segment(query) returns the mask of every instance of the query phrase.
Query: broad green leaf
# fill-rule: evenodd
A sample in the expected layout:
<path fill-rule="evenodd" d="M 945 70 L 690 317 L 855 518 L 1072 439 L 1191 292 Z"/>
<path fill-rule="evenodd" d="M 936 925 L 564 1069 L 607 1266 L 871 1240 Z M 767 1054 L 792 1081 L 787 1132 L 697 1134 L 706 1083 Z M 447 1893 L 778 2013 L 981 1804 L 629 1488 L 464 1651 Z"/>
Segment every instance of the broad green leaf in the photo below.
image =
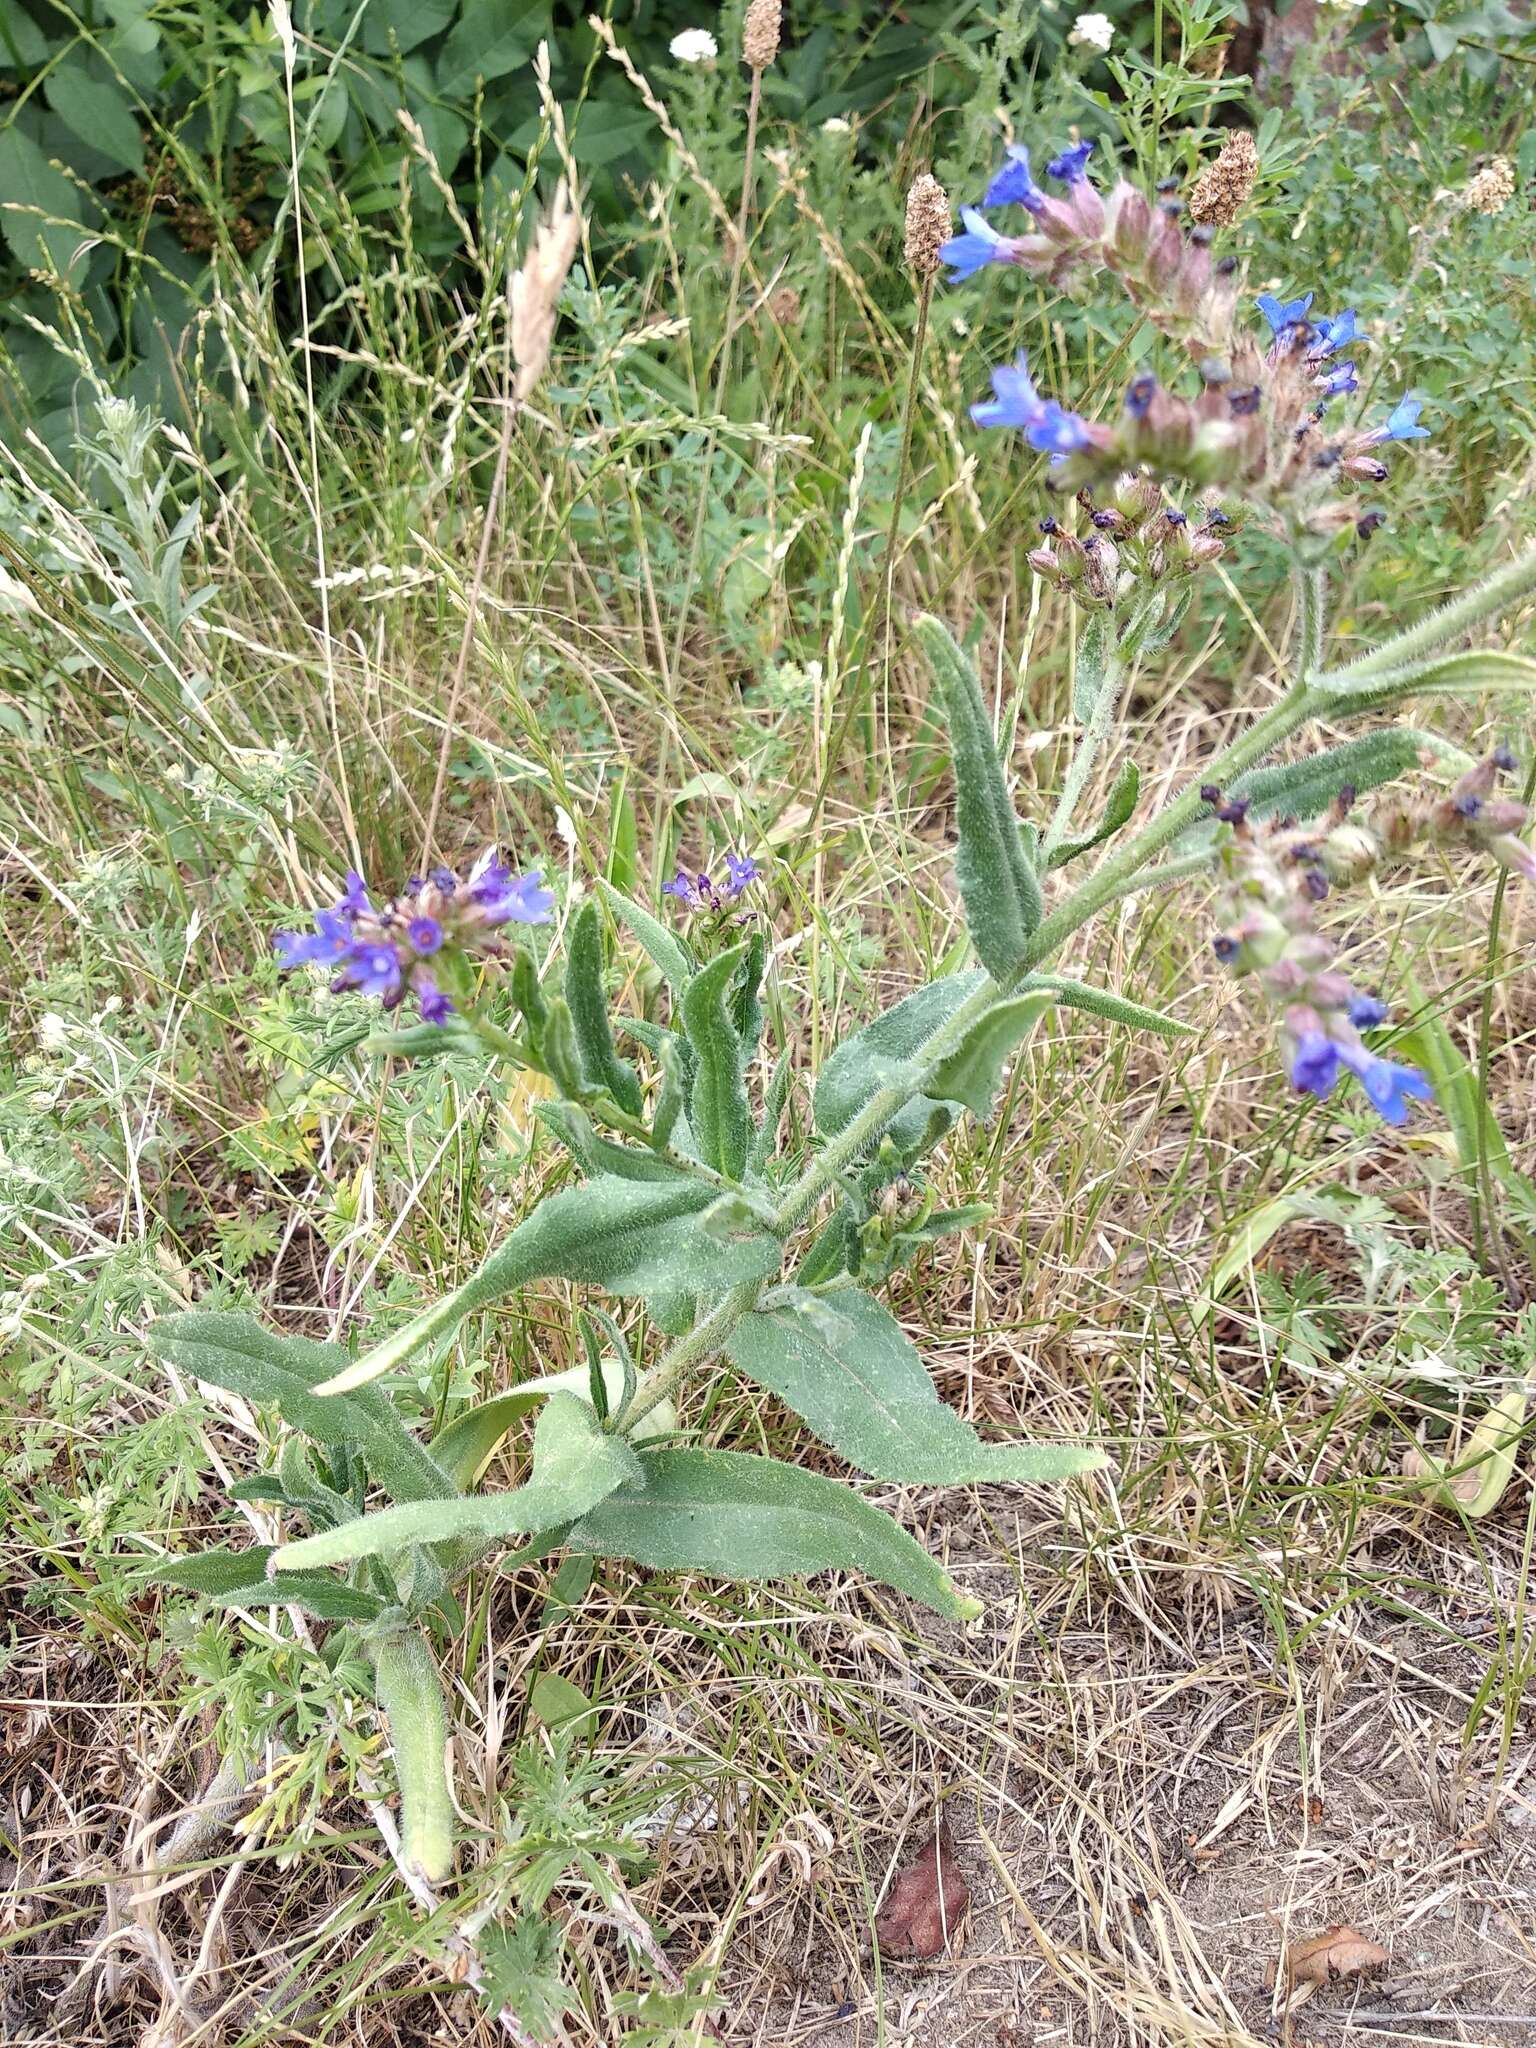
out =
<path fill-rule="evenodd" d="M 529 1713 L 532 1719 L 550 1729 L 565 1729 L 579 1737 L 587 1737 L 596 1732 L 598 1713 L 591 1700 L 573 1682 L 556 1672 L 547 1671 L 536 1675 L 530 1690 Z"/>
<path fill-rule="evenodd" d="M 964 1597 L 938 1565 L 897 1523 L 843 1484 L 774 1460 L 741 1453 L 684 1448 L 641 1453 L 645 1485 L 629 1485 L 610 1495 L 568 1534 L 569 1547 L 666 1571 L 696 1570 L 727 1579 L 752 1581 L 808 1576 L 830 1569 L 855 1569 L 951 1618 L 972 1619 L 982 1610 L 979 1602 Z"/>
<path fill-rule="evenodd" d="M 443 40 L 437 63 L 437 87 L 446 99 L 472 100 L 477 81 L 492 82 L 521 66 L 531 56 L 540 34 L 537 25 L 529 23 L 527 7 L 508 9 L 507 0 L 466 0 L 458 21 Z"/>
<path fill-rule="evenodd" d="M 816 1129 L 825 1136 L 835 1136 L 850 1124 L 880 1089 L 907 1078 L 927 1042 L 986 981 L 985 973 L 973 970 L 932 981 L 889 1009 L 838 1047 L 822 1066 L 816 1081 L 813 1112 Z M 894 1115 L 889 1129 L 899 1148 L 916 1137 L 934 1104 L 917 1101 Z"/>
<path fill-rule="evenodd" d="M 988 1116 L 1001 1083 L 1003 1068 L 1056 999 L 1050 991 L 1032 991 L 994 1003 L 973 1025 L 956 1051 L 944 1059 L 931 1075 L 925 1091 L 936 1099 L 961 1103 L 980 1119 Z"/>
<path fill-rule="evenodd" d="M 232 1312 L 190 1312 L 165 1319 L 151 1327 L 147 1340 L 152 1355 L 175 1366 L 179 1371 L 239 1395 L 259 1405 L 276 1407 L 285 1422 L 324 1444 L 356 1443 L 372 1479 L 397 1501 L 429 1500 L 452 1494 L 453 1486 L 424 1447 L 407 1429 L 384 1392 L 374 1388 L 340 1399 L 320 1393 L 351 1361 L 342 1346 L 268 1333 L 252 1317 Z"/>
<path fill-rule="evenodd" d="M 595 1090 L 606 1090 L 618 1106 L 632 1116 L 639 1116 L 642 1106 L 641 1090 L 634 1069 L 617 1056 L 608 1017 L 601 929 L 596 904 L 590 897 L 576 914 L 567 938 L 564 990 L 573 1025 L 581 1073 L 586 1085 Z"/>
<path fill-rule="evenodd" d="M 455 1417 L 431 1442 L 432 1456 L 463 1493 L 472 1490 L 501 1441 L 524 1417 L 557 1392 L 568 1392 L 591 1404 L 586 1367 L 574 1367 L 525 1382 Z M 677 1426 L 677 1412 L 671 1400 L 662 1400 L 642 1419 L 635 1432 L 636 1442 L 673 1432 Z M 606 1358 L 602 1367 L 611 1410 L 618 1406 L 623 1396 L 625 1375 L 618 1359 Z"/>
<path fill-rule="evenodd" d="M 844 1287 L 820 1296 L 795 1292 L 772 1307 L 747 1314 L 727 1342 L 727 1354 L 744 1373 L 785 1400 L 817 1435 L 863 1472 L 880 1479 L 936 1485 L 954 1485 L 991 1480 L 1046 1482 L 1101 1468 L 1106 1460 L 1095 1450 L 1036 1444 L 987 1445 L 961 1417 L 941 1402 L 918 1353 L 889 1312 L 863 1289 Z"/>
<path fill-rule="evenodd" d="M 1084 725 L 1091 723 L 1113 650 L 1111 621 L 1103 613 L 1088 614 L 1083 626 L 1077 649 L 1072 698 L 1074 716 Z"/>
<path fill-rule="evenodd" d="M 1128 760 L 1123 763 L 1109 794 L 1104 812 L 1098 824 L 1091 831 L 1066 838 L 1055 847 L 1050 856 L 1049 866 L 1054 870 L 1103 842 L 1121 829 L 1133 814 L 1139 794 L 1140 776 L 1135 763 Z"/>
<path fill-rule="evenodd" d="M 49 161 L 37 143 L 11 118 L 0 130 L 0 230 L 18 263 L 28 271 L 50 265 L 62 275 L 70 276 L 75 256 L 88 235 L 82 217 L 90 205 L 82 191 Z"/>
<path fill-rule="evenodd" d="M 1330 747 L 1299 761 L 1253 769 L 1233 782 L 1230 794 L 1247 799 L 1255 816 L 1291 815 L 1304 822 L 1321 817 L 1343 789 L 1365 794 L 1417 766 L 1424 740 L 1410 730 L 1395 727 Z"/>
<path fill-rule="evenodd" d="M 742 1045 L 728 1000 L 732 980 L 745 959 L 746 948 L 740 944 L 718 955 L 692 979 L 681 1001 L 681 1018 L 696 1060 L 688 1107 L 689 1127 L 705 1162 L 731 1179 L 739 1180 L 744 1174 L 751 1133 L 751 1119 L 743 1081 Z"/>
<path fill-rule="evenodd" d="M 241 1550 L 213 1549 L 187 1557 L 160 1561 L 138 1575 L 143 1581 L 195 1593 L 223 1607 L 244 1608 L 292 1605 L 325 1620 L 369 1622 L 378 1618 L 385 1605 L 377 1596 L 323 1573 L 292 1574 L 279 1585 L 267 1576 L 267 1563 L 274 1553 L 270 1546 L 254 1546 Z"/>
<path fill-rule="evenodd" d="M 1061 1005 L 1082 1010 L 1107 1020 L 1135 1028 L 1146 1029 L 1166 1037 L 1186 1036 L 1191 1028 L 1166 1014 L 1113 993 L 1101 990 L 1072 978 L 1051 974 L 1031 974 L 1025 984 L 1026 988 L 1049 988 Z"/>
<path fill-rule="evenodd" d="M 661 973 L 674 995 L 682 995 L 696 969 L 684 944 L 655 917 L 604 881 L 599 880 L 598 886 L 618 919 L 638 942 Z"/>
<path fill-rule="evenodd" d="M 454 1806 L 448 1781 L 449 1728 L 446 1704 L 433 1653 L 417 1628 L 408 1627 L 373 1633 L 366 1644 L 373 1667 L 375 1694 L 387 1721 L 400 1797 L 400 1856 L 406 1866 L 429 1884 L 440 1884 L 452 1874 Z"/>
<path fill-rule="evenodd" d="M 138 173 L 143 170 L 144 148 L 131 96 L 109 75 L 99 75 L 82 52 L 74 52 L 52 67 L 44 83 L 44 93 L 51 108 L 71 131 L 123 171 Z"/>
<path fill-rule="evenodd" d="M 741 1044 L 743 1061 L 749 1062 L 757 1051 L 761 1035 L 762 1015 L 759 998 L 767 957 L 767 939 L 761 926 L 754 926 L 746 942 L 746 952 L 741 975 L 730 1002 L 731 1014 Z"/>
<path fill-rule="evenodd" d="M 1431 1504 L 1450 1512 L 1481 1519 L 1498 1504 L 1513 1477 L 1530 1398 L 1526 1387 L 1508 1390 L 1482 1417 L 1460 1445 L 1443 1455 L 1423 1447 L 1407 1455 L 1405 1474 L 1420 1481 Z"/>
<path fill-rule="evenodd" d="M 580 1517 L 621 1484 L 642 1484 L 635 1454 L 623 1439 L 603 1432 L 589 1403 L 562 1389 L 549 1395 L 534 1430 L 532 1474 L 526 1483 L 507 1493 L 405 1503 L 282 1545 L 274 1553 L 273 1568 L 278 1574 L 387 1555 L 413 1546 L 534 1534 Z"/>
<path fill-rule="evenodd" d="M 925 614 L 915 628 L 938 680 L 946 715 L 955 775 L 958 835 L 957 877 L 975 950 L 986 969 L 1002 983 L 1012 979 L 1024 960 L 1030 935 L 1041 921 L 1044 906 L 1039 879 L 1022 843 L 1019 824 L 1008 794 L 989 718 L 974 669 L 941 622 Z"/>

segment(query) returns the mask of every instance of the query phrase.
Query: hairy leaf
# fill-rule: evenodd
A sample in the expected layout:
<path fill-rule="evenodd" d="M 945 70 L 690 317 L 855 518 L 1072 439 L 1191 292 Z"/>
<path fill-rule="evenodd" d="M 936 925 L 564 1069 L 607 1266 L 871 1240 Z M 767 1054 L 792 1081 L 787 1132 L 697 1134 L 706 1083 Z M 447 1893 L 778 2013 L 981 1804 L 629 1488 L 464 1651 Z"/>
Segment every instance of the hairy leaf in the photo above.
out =
<path fill-rule="evenodd" d="M 293 1605 L 323 1620 L 368 1622 L 378 1618 L 385 1604 L 373 1594 L 323 1573 L 296 1573 L 278 1585 L 267 1576 L 267 1564 L 273 1553 L 271 1546 L 252 1546 L 239 1551 L 213 1549 L 182 1558 L 161 1561 L 139 1574 L 143 1581 L 196 1593 L 225 1608 L 251 1608 Z"/>
<path fill-rule="evenodd" d="M 1032 974 L 1024 985 L 1028 988 L 1048 988 L 1062 1006 L 1079 1009 L 1109 1021 L 1152 1031 L 1166 1038 L 1187 1035 L 1191 1028 L 1166 1014 L 1118 995 L 1071 978 L 1053 974 Z"/>
<path fill-rule="evenodd" d="M 939 620 L 924 615 L 915 628 L 932 665 L 943 697 L 955 774 L 958 834 L 957 876 L 972 940 L 983 965 L 999 981 L 1011 980 L 1023 962 L 1029 937 L 1041 921 L 1044 905 L 1038 876 L 1021 840 L 1019 823 L 1009 798 L 986 706 L 972 665 Z"/>
<path fill-rule="evenodd" d="M 960 1102 L 979 1118 L 988 1116 L 1001 1083 L 1003 1068 L 1033 1030 L 1040 1017 L 1055 1004 L 1052 992 L 1037 990 L 1001 1000 L 985 1011 L 966 1035 L 958 1049 L 942 1061 L 929 1078 L 926 1091 L 937 1100 Z"/>
<path fill-rule="evenodd" d="M 616 1054 L 608 1016 L 601 929 L 596 904 L 590 897 L 581 907 L 571 925 L 566 944 L 565 997 L 570 1012 L 582 1076 L 589 1088 L 605 1090 L 619 1107 L 631 1115 L 639 1116 L 642 1106 L 641 1090 L 634 1069 Z"/>
<path fill-rule="evenodd" d="M 464 1493 L 473 1489 L 498 1445 L 517 1423 L 556 1393 L 567 1392 L 590 1403 L 589 1375 L 587 1367 L 575 1367 L 524 1382 L 454 1418 L 432 1441 L 432 1455 Z M 641 1421 L 634 1433 L 637 1441 L 672 1432 L 678 1425 L 674 1403 L 663 1399 Z M 625 1374 L 620 1360 L 607 1357 L 603 1362 L 604 1383 L 611 1409 L 620 1405 L 625 1393 Z"/>
<path fill-rule="evenodd" d="M 745 947 L 739 945 L 718 955 L 692 979 L 681 1001 L 682 1021 L 697 1061 L 688 1106 L 689 1127 L 705 1162 L 735 1181 L 744 1175 L 751 1133 L 751 1121 L 742 1072 L 743 1045 L 728 1000 L 731 982 L 745 957 Z"/>
<path fill-rule="evenodd" d="M 847 1127 L 880 1089 L 907 1076 L 925 1045 L 987 978 L 983 972 L 973 970 L 927 983 L 839 1046 L 822 1066 L 815 1085 L 813 1113 L 817 1131 L 833 1137 Z M 934 1105 L 930 1098 L 916 1101 L 894 1115 L 888 1129 L 902 1151 L 922 1134 Z"/>
<path fill-rule="evenodd" d="M 635 1455 L 623 1439 L 603 1432 L 590 1405 L 571 1391 L 551 1392 L 535 1427 L 532 1474 L 526 1483 L 509 1492 L 392 1507 L 282 1545 L 274 1552 L 273 1569 L 279 1573 L 342 1563 L 440 1542 L 536 1534 L 583 1515 L 622 1483 L 642 1481 Z"/>
<path fill-rule="evenodd" d="M 154 1325 L 147 1338 L 151 1354 L 189 1375 L 263 1406 L 275 1406 L 285 1422 L 322 1444 L 357 1443 L 371 1478 L 397 1501 L 429 1500 L 453 1494 L 453 1486 L 422 1444 L 407 1429 L 385 1393 L 372 1388 L 338 1399 L 318 1391 L 352 1366 L 344 1347 L 269 1333 L 251 1317 L 240 1313 L 198 1311 L 173 1316 Z"/>
<path fill-rule="evenodd" d="M 1094 1450 L 1038 1444 L 988 1445 L 939 1398 L 919 1355 L 888 1310 L 863 1290 L 846 1286 L 824 1295 L 795 1293 L 745 1317 L 727 1342 L 727 1354 L 744 1373 L 785 1400 L 810 1428 L 857 1468 L 875 1478 L 938 1485 L 959 1485 L 987 1480 L 1048 1481 L 1103 1467 L 1104 1457 Z"/>
<path fill-rule="evenodd" d="M 1126 824 L 1134 812 L 1139 793 L 1140 775 L 1134 761 L 1127 760 L 1121 766 L 1107 800 L 1105 810 L 1098 824 L 1091 831 L 1064 839 L 1052 851 L 1048 865 L 1054 870 L 1108 839 Z"/>
<path fill-rule="evenodd" d="M 569 1547 L 668 1571 L 697 1570 L 728 1579 L 749 1581 L 806 1576 L 832 1569 L 852 1569 L 904 1593 L 947 1617 L 968 1619 L 980 1612 L 980 1603 L 963 1597 L 937 1563 L 896 1523 L 843 1484 L 773 1460 L 741 1453 L 685 1448 L 641 1452 L 644 1486 L 629 1485 L 610 1495 L 569 1533 Z"/>
<path fill-rule="evenodd" d="M 1416 766 L 1424 741 L 1413 731 L 1394 727 L 1333 746 L 1299 761 L 1257 768 L 1236 779 L 1229 794 L 1247 799 L 1255 817 L 1290 815 L 1304 821 L 1320 818 L 1343 789 L 1363 794 L 1377 788 Z"/>
<path fill-rule="evenodd" d="M 599 880 L 598 886 L 615 915 L 637 941 L 661 973 L 674 995 L 682 995 L 696 968 L 684 943 L 650 913 L 604 881 Z"/>
<path fill-rule="evenodd" d="M 1108 669 L 1113 649 L 1111 624 L 1105 614 L 1087 615 L 1078 645 L 1072 697 L 1074 716 L 1084 725 L 1091 722 Z"/>
<path fill-rule="evenodd" d="M 676 1183 L 681 1176 L 678 1168 L 641 1147 L 621 1144 L 597 1132 L 586 1112 L 574 1103 L 541 1100 L 533 1106 L 536 1119 L 555 1136 L 590 1177 L 610 1174 L 623 1179 L 656 1183 Z"/>

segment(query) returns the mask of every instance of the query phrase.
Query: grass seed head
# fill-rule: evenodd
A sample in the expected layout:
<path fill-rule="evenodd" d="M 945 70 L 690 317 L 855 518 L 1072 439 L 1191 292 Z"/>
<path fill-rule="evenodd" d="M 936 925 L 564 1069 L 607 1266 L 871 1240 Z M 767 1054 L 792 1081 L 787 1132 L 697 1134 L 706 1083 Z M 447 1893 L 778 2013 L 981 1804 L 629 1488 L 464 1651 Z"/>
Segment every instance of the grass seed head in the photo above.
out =
<path fill-rule="evenodd" d="M 1215 160 L 1204 170 L 1191 192 L 1187 209 L 1193 221 L 1201 226 L 1222 227 L 1231 225 L 1239 216 L 1252 195 L 1259 166 L 1259 160 L 1252 136 L 1245 130 L 1236 130 L 1229 136 Z"/>
<path fill-rule="evenodd" d="M 774 63 L 780 48 L 782 0 L 751 0 L 744 19 L 742 51 L 744 60 L 753 71 L 760 72 Z"/>
<path fill-rule="evenodd" d="M 941 266 L 940 251 L 950 236 L 952 226 L 950 205 L 944 189 L 930 173 L 923 172 L 910 187 L 906 203 L 904 257 L 909 270 L 921 281 L 932 277 Z"/>
<path fill-rule="evenodd" d="M 537 385 L 548 363 L 555 327 L 558 298 L 580 243 L 583 223 L 565 180 L 561 179 L 549 215 L 537 225 L 531 245 L 510 285 L 511 347 L 517 370 L 513 396 L 519 401 L 525 400 Z"/>

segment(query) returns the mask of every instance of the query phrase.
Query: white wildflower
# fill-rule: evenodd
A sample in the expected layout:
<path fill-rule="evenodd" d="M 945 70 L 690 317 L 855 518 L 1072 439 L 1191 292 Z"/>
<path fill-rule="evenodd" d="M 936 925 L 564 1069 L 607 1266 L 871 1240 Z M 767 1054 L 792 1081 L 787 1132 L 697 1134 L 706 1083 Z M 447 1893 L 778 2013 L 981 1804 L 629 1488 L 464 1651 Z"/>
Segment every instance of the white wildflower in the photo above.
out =
<path fill-rule="evenodd" d="M 826 119 L 821 125 L 821 133 L 828 136 L 846 136 L 852 132 L 852 123 L 845 118 L 833 116 Z"/>
<path fill-rule="evenodd" d="M 1081 15 L 1077 18 L 1067 38 L 1069 44 L 1096 49 L 1101 52 L 1107 52 L 1111 46 L 1115 32 L 1113 23 L 1104 13 L 1090 12 Z"/>
<path fill-rule="evenodd" d="M 672 57 L 678 62 L 689 65 L 712 64 L 718 56 L 718 44 L 714 35 L 705 28 L 690 28 L 680 32 L 672 38 L 669 46 Z"/>

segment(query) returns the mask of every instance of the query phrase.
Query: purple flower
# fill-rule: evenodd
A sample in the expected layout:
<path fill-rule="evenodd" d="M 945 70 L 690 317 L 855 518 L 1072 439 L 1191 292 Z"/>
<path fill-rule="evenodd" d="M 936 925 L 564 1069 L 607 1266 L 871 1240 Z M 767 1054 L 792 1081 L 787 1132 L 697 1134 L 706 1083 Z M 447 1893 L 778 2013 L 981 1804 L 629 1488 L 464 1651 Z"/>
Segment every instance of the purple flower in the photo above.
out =
<path fill-rule="evenodd" d="M 699 907 L 703 900 L 695 886 L 694 882 L 680 866 L 671 880 L 662 884 L 661 893 L 675 898 L 688 910 Z M 699 882 L 707 887 L 707 877 L 700 875 Z"/>
<path fill-rule="evenodd" d="M 1257 307 L 1270 325 L 1272 333 L 1277 340 L 1295 328 L 1305 324 L 1314 296 L 1311 292 L 1283 304 L 1270 294 L 1261 294 L 1256 301 Z"/>
<path fill-rule="evenodd" d="M 1363 338 L 1354 309 L 1349 309 L 1337 316 L 1319 316 L 1312 323 L 1316 337 L 1309 352 L 1314 357 L 1327 356 L 1340 348 Z"/>
<path fill-rule="evenodd" d="M 1388 1014 L 1387 1005 L 1378 998 L 1373 996 L 1356 994 L 1351 996 L 1348 1006 L 1349 1021 L 1358 1030 L 1369 1030 L 1380 1026 L 1385 1021 Z"/>
<path fill-rule="evenodd" d="M 414 952 L 420 956 L 428 956 L 438 951 L 444 942 L 443 927 L 436 918 L 424 914 L 411 919 L 407 926 L 407 936 Z"/>
<path fill-rule="evenodd" d="M 441 1025 L 454 1011 L 454 1005 L 425 969 L 419 968 L 412 974 L 412 988 L 417 995 L 422 1021 L 430 1025 Z"/>
<path fill-rule="evenodd" d="M 363 878 L 356 870 L 347 870 L 345 877 L 345 892 L 336 907 L 337 914 L 352 919 L 371 913 L 372 907 Z"/>
<path fill-rule="evenodd" d="M 750 884 L 760 878 L 761 871 L 750 856 L 727 853 L 725 857 L 728 874 L 728 878 L 724 893 L 727 900 L 736 900 Z"/>
<path fill-rule="evenodd" d="M 1307 1029 L 1297 1036 L 1290 1058 L 1290 1080 L 1296 1089 L 1323 1099 L 1330 1094 L 1336 1082 L 1341 1055 L 1338 1046 L 1321 1029 Z"/>
<path fill-rule="evenodd" d="M 1035 183 L 1032 175 L 1029 152 L 1024 145 L 1009 145 L 1006 150 L 1006 162 L 988 185 L 982 204 L 989 206 L 1018 203 L 1034 214 L 1046 205 L 1046 196 Z"/>
<path fill-rule="evenodd" d="M 1383 1059 L 1362 1047 L 1340 1047 L 1339 1058 L 1356 1076 L 1373 1108 L 1389 1125 L 1402 1126 L 1408 1119 L 1407 1099 L 1433 1100 L 1433 1090 L 1428 1080 L 1418 1069 Z"/>
<path fill-rule="evenodd" d="M 274 945 L 278 953 L 280 971 L 287 972 L 307 964 L 331 965 L 345 954 L 352 941 L 350 922 L 338 911 L 321 911 L 315 916 L 316 931 L 311 934 L 283 931 L 274 936 Z"/>
<path fill-rule="evenodd" d="M 553 893 L 542 885 L 542 870 L 536 869 L 514 879 L 506 868 L 499 865 L 489 870 L 474 892 L 487 924 L 492 926 L 510 922 L 537 924 L 551 921 L 555 901 Z"/>
<path fill-rule="evenodd" d="M 1359 388 L 1355 363 L 1351 360 L 1342 363 L 1330 371 L 1324 372 L 1314 379 L 1315 385 L 1328 396 L 1352 392 Z"/>
<path fill-rule="evenodd" d="M 999 235 L 975 208 L 962 208 L 961 217 L 967 232 L 948 239 L 939 250 L 940 259 L 950 267 L 950 283 L 971 277 L 992 262 L 1006 263 L 1013 260 L 1014 244 L 1012 240 Z"/>
<path fill-rule="evenodd" d="M 1061 458 L 1091 444 L 1092 436 L 1085 421 L 1053 400 L 1042 399 L 1032 381 L 1025 356 L 1021 354 L 1014 366 L 1000 366 L 992 371 L 995 398 L 971 406 L 972 419 L 980 426 L 1014 428 L 1023 431 L 1031 447 Z"/>
<path fill-rule="evenodd" d="M 356 944 L 351 948 L 333 985 L 336 990 L 350 989 L 387 1000 L 397 997 L 402 984 L 402 964 L 397 947 L 386 941 Z"/>
<path fill-rule="evenodd" d="M 1374 446 L 1390 441 L 1403 441 L 1418 438 L 1429 438 L 1429 431 L 1417 424 L 1423 401 L 1406 396 L 1398 402 L 1384 423 L 1366 434 L 1364 446 Z"/>
<path fill-rule="evenodd" d="M 1047 174 L 1071 185 L 1085 180 L 1087 163 L 1095 145 L 1090 141 L 1084 141 L 1066 149 L 1047 164 Z"/>

